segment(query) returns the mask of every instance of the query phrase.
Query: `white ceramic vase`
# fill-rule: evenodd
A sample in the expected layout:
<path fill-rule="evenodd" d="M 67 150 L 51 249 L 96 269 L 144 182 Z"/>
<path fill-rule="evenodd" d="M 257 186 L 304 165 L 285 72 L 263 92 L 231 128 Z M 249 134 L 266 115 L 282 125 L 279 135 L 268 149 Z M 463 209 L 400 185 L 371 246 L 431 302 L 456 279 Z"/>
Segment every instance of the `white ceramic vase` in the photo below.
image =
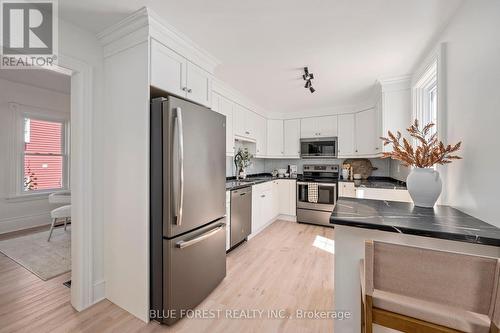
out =
<path fill-rule="evenodd" d="M 407 178 L 407 188 L 415 206 L 421 207 L 432 208 L 435 204 L 441 193 L 442 189 L 442 181 L 440 177 L 439 172 L 431 168 L 413 168 Z"/>

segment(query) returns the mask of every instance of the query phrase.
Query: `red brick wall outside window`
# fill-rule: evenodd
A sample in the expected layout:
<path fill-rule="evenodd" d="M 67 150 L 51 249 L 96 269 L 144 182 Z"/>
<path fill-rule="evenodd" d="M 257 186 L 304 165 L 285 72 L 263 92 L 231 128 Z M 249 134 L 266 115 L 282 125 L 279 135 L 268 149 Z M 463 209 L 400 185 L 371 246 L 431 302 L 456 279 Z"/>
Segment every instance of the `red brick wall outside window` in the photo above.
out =
<path fill-rule="evenodd" d="M 64 177 L 63 173 L 64 167 L 64 124 L 61 122 L 48 121 L 30 118 L 25 118 L 24 129 L 24 191 L 59 189 L 63 188 Z"/>

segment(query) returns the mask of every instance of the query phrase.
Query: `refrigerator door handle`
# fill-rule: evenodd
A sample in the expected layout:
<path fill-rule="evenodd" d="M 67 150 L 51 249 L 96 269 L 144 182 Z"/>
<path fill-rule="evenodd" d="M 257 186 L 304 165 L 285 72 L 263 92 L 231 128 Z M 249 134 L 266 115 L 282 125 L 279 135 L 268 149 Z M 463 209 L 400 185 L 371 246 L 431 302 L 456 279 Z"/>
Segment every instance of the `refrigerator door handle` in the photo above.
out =
<path fill-rule="evenodd" d="M 205 233 L 204 233 L 197 237 L 186 241 L 180 241 L 176 243 L 176 247 L 181 249 L 195 244 L 201 241 L 214 235 L 224 227 L 224 225 L 219 225 L 219 226 Z"/>
<path fill-rule="evenodd" d="M 179 173 L 180 187 L 179 192 L 175 193 L 177 197 L 175 200 L 176 204 L 176 225 L 182 225 L 183 208 L 184 188 L 184 157 L 183 136 L 183 132 L 182 111 L 180 107 L 175 107 L 176 115 L 176 125 L 178 129 L 177 134 L 178 132 L 178 161 Z"/>

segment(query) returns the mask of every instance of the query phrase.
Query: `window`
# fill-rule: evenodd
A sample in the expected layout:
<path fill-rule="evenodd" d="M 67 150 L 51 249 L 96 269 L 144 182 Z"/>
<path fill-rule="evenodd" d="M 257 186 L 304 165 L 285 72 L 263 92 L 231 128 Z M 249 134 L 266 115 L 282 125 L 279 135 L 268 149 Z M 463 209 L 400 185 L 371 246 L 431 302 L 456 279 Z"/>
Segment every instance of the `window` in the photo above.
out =
<path fill-rule="evenodd" d="M 38 191 L 46 191 L 62 189 L 67 187 L 67 164 L 68 160 L 66 152 L 66 125 L 65 121 L 57 120 L 46 118 L 39 118 L 28 115 L 25 115 L 23 121 L 23 148 L 21 154 L 23 180 L 21 185 L 23 193 Z"/>
<path fill-rule="evenodd" d="M 435 124 L 432 130 L 431 134 L 437 131 L 438 125 L 438 93 L 437 70 L 437 61 L 432 61 L 416 83 L 413 90 L 414 96 L 414 118 L 418 119 L 421 127 L 431 122 Z"/>

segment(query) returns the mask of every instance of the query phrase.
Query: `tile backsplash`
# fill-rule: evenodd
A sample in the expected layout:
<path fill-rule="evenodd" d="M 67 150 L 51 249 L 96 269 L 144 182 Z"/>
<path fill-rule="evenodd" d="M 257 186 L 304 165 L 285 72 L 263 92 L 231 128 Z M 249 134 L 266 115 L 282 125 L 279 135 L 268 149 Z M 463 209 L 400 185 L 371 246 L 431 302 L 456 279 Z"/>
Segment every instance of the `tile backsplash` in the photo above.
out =
<path fill-rule="evenodd" d="M 265 159 L 255 158 L 252 160 L 253 164 L 247 169 L 247 174 L 265 173 L 271 173 L 274 169 L 285 168 L 290 164 L 298 165 L 298 173 L 303 173 L 303 164 L 337 164 L 341 165 L 345 159 Z M 370 160 L 373 166 L 378 168 L 377 170 L 373 171 L 372 176 L 383 176 L 387 177 L 391 176 L 391 161 L 387 159 L 374 158 Z M 236 168 L 232 157 L 226 157 L 226 177 L 232 176 L 236 176 Z M 404 176 L 405 180 L 406 176 Z"/>

